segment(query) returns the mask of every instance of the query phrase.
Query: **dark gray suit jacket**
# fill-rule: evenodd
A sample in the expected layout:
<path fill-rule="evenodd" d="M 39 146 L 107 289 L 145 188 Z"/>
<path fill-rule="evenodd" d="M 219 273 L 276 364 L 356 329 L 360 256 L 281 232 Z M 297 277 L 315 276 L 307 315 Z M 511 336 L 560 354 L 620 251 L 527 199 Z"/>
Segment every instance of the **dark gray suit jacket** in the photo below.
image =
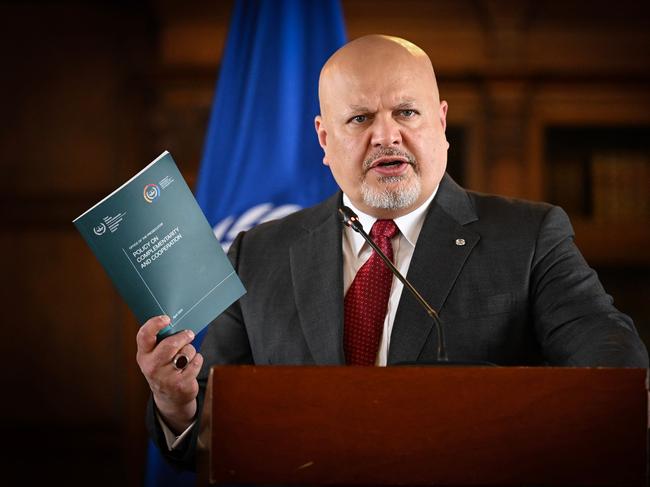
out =
<path fill-rule="evenodd" d="M 536 365 L 648 367 L 648 356 L 630 318 L 616 310 L 593 270 L 589 268 L 573 242 L 573 231 L 564 210 L 547 204 L 527 202 L 466 191 L 445 175 L 426 216 L 408 272 L 408 280 L 439 313 L 445 332 L 450 361 L 486 361 L 501 365 Z M 323 203 L 240 234 L 228 253 L 248 293 L 211 324 L 201 348 L 205 361 L 199 380 L 203 390 L 210 366 L 218 364 L 299 365 L 344 365 L 343 328 L 342 228 L 336 212 L 342 196 L 338 193 Z M 438 337 L 432 321 L 409 292 L 403 291 L 390 338 L 388 363 L 434 360 Z M 186 464 L 191 460 L 191 449 L 172 453 L 169 457 Z M 165 445 L 156 426 L 151 424 L 153 436 Z M 456 245 L 456 239 L 463 239 L 466 245 Z"/>

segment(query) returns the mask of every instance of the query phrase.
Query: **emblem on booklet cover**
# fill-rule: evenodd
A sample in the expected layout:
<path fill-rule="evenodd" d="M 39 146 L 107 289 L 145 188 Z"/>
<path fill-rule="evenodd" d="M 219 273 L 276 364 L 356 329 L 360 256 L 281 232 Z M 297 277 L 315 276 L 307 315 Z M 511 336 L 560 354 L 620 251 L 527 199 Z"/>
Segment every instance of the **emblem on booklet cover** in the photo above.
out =
<path fill-rule="evenodd" d="M 106 226 L 104 223 L 100 223 L 100 224 L 94 227 L 93 226 L 93 231 L 95 234 L 95 235 L 99 236 L 103 235 L 106 231 Z"/>
<path fill-rule="evenodd" d="M 157 185 L 152 183 L 153 184 L 147 184 L 144 188 L 143 193 L 144 199 L 149 203 L 151 203 L 160 196 L 160 190 Z"/>

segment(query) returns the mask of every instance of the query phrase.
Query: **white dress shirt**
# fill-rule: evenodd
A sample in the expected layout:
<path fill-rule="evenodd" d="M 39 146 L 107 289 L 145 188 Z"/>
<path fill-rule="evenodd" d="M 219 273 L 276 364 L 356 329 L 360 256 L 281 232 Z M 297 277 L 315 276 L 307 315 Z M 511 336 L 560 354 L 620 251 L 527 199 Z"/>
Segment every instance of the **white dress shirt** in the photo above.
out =
<path fill-rule="evenodd" d="M 399 231 L 391 240 L 393 247 L 393 263 L 402 275 L 406 276 L 427 211 L 437 191 L 437 187 L 432 194 L 423 204 L 413 211 L 394 220 Z M 344 297 L 351 285 L 357 272 L 369 258 L 373 251 L 369 244 L 364 240 L 362 236 L 349 227 L 345 226 L 342 240 L 343 250 L 343 289 Z M 379 366 L 385 366 L 387 362 L 390 338 L 397 308 L 400 300 L 403 287 L 403 283 L 397 278 L 393 276 L 389 300 L 378 353 L 375 364 Z M 369 234 L 371 229 L 377 218 L 367 215 L 354 206 L 349 198 L 344 194 L 342 203 L 355 211 L 365 231 Z"/>
<path fill-rule="evenodd" d="M 166 424 L 162 419 L 156 410 L 156 417 L 163 433 L 165 437 L 166 443 L 169 451 L 176 449 L 189 435 L 192 429 L 196 423 L 195 419 L 180 435 L 176 435 Z"/>
<path fill-rule="evenodd" d="M 430 197 L 420 206 L 408 214 L 393 220 L 400 231 L 392 238 L 393 252 L 393 262 L 402 275 L 406 276 L 421 229 L 428 209 L 437 191 L 437 187 Z M 343 250 L 343 293 L 344 297 L 352 283 L 357 272 L 368 259 L 372 253 L 372 249 L 363 237 L 349 227 L 345 226 L 342 240 Z M 375 364 L 382 367 L 387 364 L 388 352 L 392 328 L 403 287 L 402 281 L 393 276 L 387 311 L 384 323 L 381 341 Z M 179 446 L 188 435 L 195 423 L 194 421 L 181 435 L 175 435 L 167 426 L 159 415 L 156 416 L 164 434 L 167 445 L 170 451 Z M 370 230 L 377 219 L 364 213 L 354 206 L 348 197 L 344 193 L 343 198 L 343 204 L 353 209 L 366 232 L 370 233 Z"/>

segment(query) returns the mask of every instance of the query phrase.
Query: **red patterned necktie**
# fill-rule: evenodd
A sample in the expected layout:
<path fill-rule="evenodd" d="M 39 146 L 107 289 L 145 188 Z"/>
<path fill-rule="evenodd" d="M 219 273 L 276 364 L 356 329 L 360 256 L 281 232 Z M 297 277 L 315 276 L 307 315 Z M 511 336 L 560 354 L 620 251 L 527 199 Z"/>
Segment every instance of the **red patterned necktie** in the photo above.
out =
<path fill-rule="evenodd" d="M 392 273 L 373 249 L 370 257 L 357 273 L 345 297 L 344 306 L 344 348 L 347 365 L 374 365 L 376 360 L 386 314 L 392 281 Z M 371 230 L 370 235 L 372 239 L 391 261 L 393 261 L 393 251 L 390 239 L 399 231 L 393 220 L 377 220 Z"/>

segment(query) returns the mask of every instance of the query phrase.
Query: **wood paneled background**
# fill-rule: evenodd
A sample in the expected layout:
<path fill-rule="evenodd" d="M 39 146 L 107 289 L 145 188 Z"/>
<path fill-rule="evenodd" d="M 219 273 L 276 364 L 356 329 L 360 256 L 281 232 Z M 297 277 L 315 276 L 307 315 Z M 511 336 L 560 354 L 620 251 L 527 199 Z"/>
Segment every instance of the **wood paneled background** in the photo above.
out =
<path fill-rule="evenodd" d="M 2 121 L 0 125 L 0 203 L 4 223 L 0 231 L 4 320 L 2 426 L 7 478 L 23 484 L 61 479 L 71 485 L 142 485 L 146 440 L 143 419 L 147 388 L 135 361 L 136 323 L 70 221 L 140 169 L 165 149 L 171 150 L 191 185 L 195 181 L 221 53 L 224 45 L 232 2 L 152 0 L 145 2 L 51 1 L 0 2 L 0 38 Z M 404 36 L 427 50 L 436 68 L 442 97 L 449 101 L 450 141 L 458 175 L 469 188 L 535 199 L 549 197 L 549 127 L 637 127 L 642 140 L 650 127 L 650 5 L 647 1 L 529 0 L 343 0 L 349 39 L 372 32 Z M 595 224 L 587 215 L 574 214 L 578 243 L 621 308 L 633 316 L 646 342 L 650 343 L 648 221 Z"/>

